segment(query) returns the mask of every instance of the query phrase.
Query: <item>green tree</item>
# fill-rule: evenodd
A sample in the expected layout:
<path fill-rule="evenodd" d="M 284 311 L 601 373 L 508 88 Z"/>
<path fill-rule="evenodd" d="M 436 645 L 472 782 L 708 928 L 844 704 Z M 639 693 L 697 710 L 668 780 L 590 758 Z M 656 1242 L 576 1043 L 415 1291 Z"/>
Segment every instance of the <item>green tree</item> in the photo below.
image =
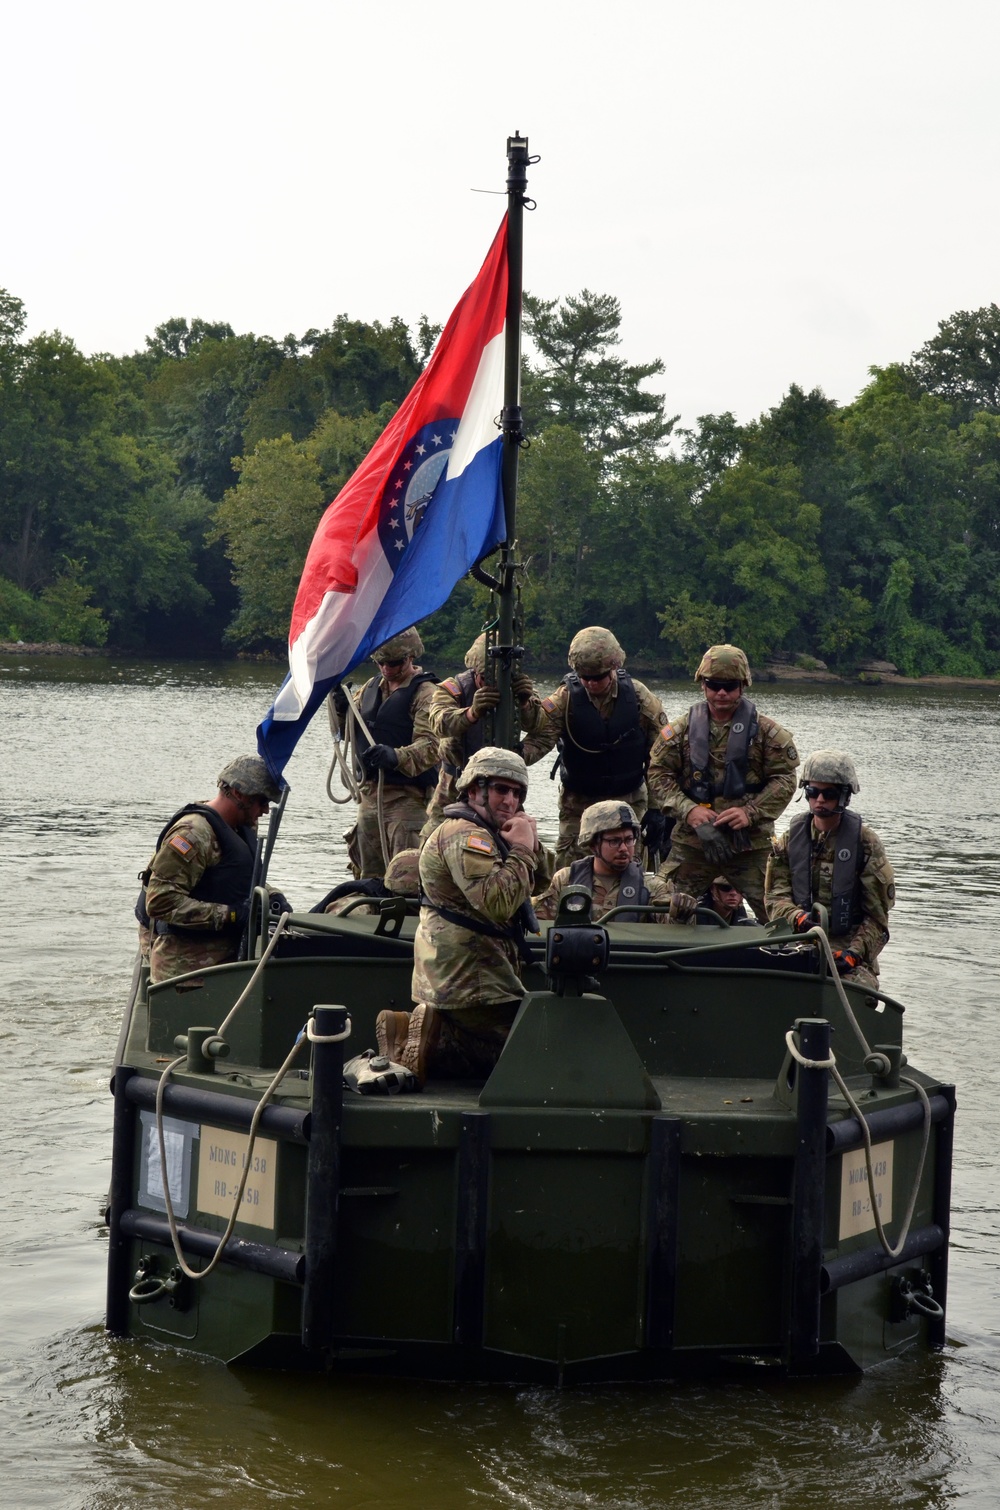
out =
<path fill-rule="evenodd" d="M 955 415 L 967 421 L 977 409 L 1000 414 L 1000 307 L 994 303 L 972 311 L 959 311 L 939 323 L 938 332 L 913 355 L 908 370 L 922 390 L 945 399 L 954 406 Z"/>
<path fill-rule="evenodd" d="M 643 388 L 643 383 L 665 371 L 661 359 L 644 364 L 629 364 L 613 352 L 620 343 L 621 309 L 618 299 L 584 290 L 577 296 L 547 300 L 524 294 L 525 331 L 537 355 L 537 363 L 525 362 L 522 401 L 528 427 L 533 433 L 553 424 L 569 426 L 580 434 L 589 449 L 607 457 L 637 446 L 657 446 L 669 437 L 675 420 L 664 419 L 662 397 Z"/>

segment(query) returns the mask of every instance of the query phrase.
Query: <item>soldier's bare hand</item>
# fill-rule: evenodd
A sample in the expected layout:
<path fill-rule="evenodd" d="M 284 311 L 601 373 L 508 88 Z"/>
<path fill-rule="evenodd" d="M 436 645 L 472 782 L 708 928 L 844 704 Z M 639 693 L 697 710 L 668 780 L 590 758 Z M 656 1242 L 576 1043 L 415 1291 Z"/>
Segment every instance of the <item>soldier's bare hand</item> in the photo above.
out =
<path fill-rule="evenodd" d="M 531 850 L 538 850 L 537 824 L 535 819 L 522 811 L 517 813 L 506 822 L 501 829 L 502 836 L 507 843 L 512 845 L 516 844 Z"/>
<path fill-rule="evenodd" d="M 745 809 L 741 807 L 736 806 L 725 809 L 716 815 L 716 825 L 727 826 L 734 830 L 739 830 L 750 826 L 750 819 Z"/>
<path fill-rule="evenodd" d="M 687 815 L 686 821 L 691 828 L 695 829 L 708 822 L 712 822 L 715 816 L 711 809 L 703 805 L 699 805 L 691 810 Z"/>

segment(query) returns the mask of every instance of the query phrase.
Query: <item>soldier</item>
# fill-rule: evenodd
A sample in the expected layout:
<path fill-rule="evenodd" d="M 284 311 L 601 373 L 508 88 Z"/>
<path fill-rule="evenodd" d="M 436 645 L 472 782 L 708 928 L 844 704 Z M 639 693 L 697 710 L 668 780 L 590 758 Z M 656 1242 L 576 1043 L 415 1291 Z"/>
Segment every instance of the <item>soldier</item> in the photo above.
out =
<path fill-rule="evenodd" d="M 536 915 L 541 920 L 556 918 L 560 892 L 569 885 L 585 885 L 591 890 L 593 898 L 593 917 L 596 922 L 607 912 L 627 902 L 646 905 L 663 902 L 665 911 L 661 913 L 621 913 L 613 922 L 664 922 L 677 920 L 678 911 L 668 885 L 657 876 L 646 878 L 635 856 L 641 827 L 634 811 L 626 802 L 604 801 L 589 806 L 581 817 L 578 838 L 580 845 L 589 848 L 589 855 L 556 872 L 547 890 L 532 902 Z"/>
<path fill-rule="evenodd" d="M 720 874 L 715 877 L 710 887 L 697 902 L 697 906 L 714 911 L 725 922 L 731 925 L 743 922 L 757 922 L 746 906 L 742 890 L 725 875 Z M 702 915 L 695 920 L 701 924 L 710 924 L 712 920 Z"/>
<path fill-rule="evenodd" d="M 354 907 L 351 916 L 378 915 L 379 901 L 395 896 L 415 900 L 419 897 L 418 849 L 412 848 L 397 852 L 390 861 L 383 878 L 347 881 L 333 888 L 312 911 L 336 916 L 342 914 L 360 898 L 368 897 L 373 900 L 370 905 Z"/>
<path fill-rule="evenodd" d="M 219 774 L 217 796 L 206 802 L 188 804 L 171 818 L 161 832 L 149 867 L 139 876 L 144 885 L 136 905 L 143 954 L 149 945 L 150 979 L 154 984 L 180 974 L 235 960 L 249 913 L 249 900 L 255 864 L 258 820 L 280 793 L 263 760 L 252 754 L 231 760 Z M 272 895 L 282 911 L 289 906 L 279 892 Z"/>
<path fill-rule="evenodd" d="M 382 877 L 385 869 L 378 813 L 379 774 L 383 779 L 382 804 L 387 850 L 390 858 L 401 850 L 416 847 L 427 815 L 427 799 L 437 780 L 437 742 L 427 718 L 436 678 L 414 662 L 423 653 L 423 644 L 415 628 L 409 628 L 380 646 L 372 656 L 382 675 L 369 679 L 352 698 L 374 740 L 370 744 L 359 727 L 356 732 L 356 749 L 365 774 L 358 811 L 356 836 L 361 880 Z M 332 695 L 342 733 L 347 718 L 347 694 L 340 688 Z"/>
<path fill-rule="evenodd" d="M 703 686 L 705 700 L 662 730 L 650 760 L 648 781 L 654 800 L 679 821 L 673 835 L 672 849 L 659 874 L 687 893 L 701 895 L 721 869 L 739 885 L 759 921 L 765 922 L 764 875 L 775 821 L 793 796 L 798 757 L 791 734 L 771 718 L 760 714 L 744 694 L 752 680 L 746 655 L 736 646 L 725 644 L 711 647 L 702 658 L 694 678 Z"/>
<path fill-rule="evenodd" d="M 878 981 L 878 956 L 889 938 L 887 919 L 895 900 L 894 875 L 881 840 L 857 813 L 847 811 L 852 795 L 860 790 L 852 758 L 841 750 L 819 750 L 806 757 L 799 785 L 804 789 L 810 811 L 793 817 L 786 833 L 775 839 L 767 869 L 765 896 L 770 919 L 786 919 L 798 933 L 813 926 L 809 913 L 815 902 L 829 910 L 829 935 L 838 972 L 846 980 L 876 989 Z"/>
<path fill-rule="evenodd" d="M 414 1072 L 422 1083 L 428 1072 L 442 1078 L 486 1076 L 498 1058 L 523 995 L 519 966 L 528 952 L 524 943 L 525 906 L 529 901 L 540 850 L 535 821 L 522 811 L 529 781 L 522 757 L 508 750 L 487 746 L 472 756 L 457 782 L 459 802 L 446 809 L 445 819 L 427 840 L 420 854 L 421 912 L 414 942 L 413 1012 L 384 1011 L 377 1017 L 376 1034 L 380 1052 Z"/>
<path fill-rule="evenodd" d="M 627 803 L 642 820 L 647 806 L 645 775 L 649 753 L 668 718 L 658 697 L 623 671 L 625 654 L 614 635 L 605 628 L 593 625 L 575 634 L 567 657 L 571 670 L 558 688 L 541 702 L 541 718 L 524 743 L 524 758 L 530 766 L 558 744 L 561 779 L 557 860 L 561 866 L 586 855 L 577 838 L 583 810 L 598 801 L 612 799 Z M 663 826 L 657 814 L 652 830 L 643 825 L 649 849 L 660 847 Z"/>
<path fill-rule="evenodd" d="M 479 635 L 465 655 L 465 671 L 453 678 L 444 679 L 433 691 L 428 716 L 431 727 L 439 741 L 440 774 L 421 837 L 426 838 L 442 820 L 445 807 L 456 801 L 455 779 L 472 755 L 485 744 L 484 715 L 497 706 L 500 694 L 497 688 L 486 683 L 486 637 L 484 633 Z M 518 671 L 512 678 L 512 687 L 519 704 L 519 715 L 522 730 L 534 730 L 540 715 L 540 700 L 530 679 Z"/>

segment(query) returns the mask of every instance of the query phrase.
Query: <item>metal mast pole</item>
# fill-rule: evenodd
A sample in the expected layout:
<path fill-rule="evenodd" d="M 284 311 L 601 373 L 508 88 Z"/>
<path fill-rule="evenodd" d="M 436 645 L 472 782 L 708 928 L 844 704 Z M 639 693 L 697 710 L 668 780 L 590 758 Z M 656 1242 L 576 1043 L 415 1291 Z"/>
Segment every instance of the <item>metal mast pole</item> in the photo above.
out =
<path fill-rule="evenodd" d="M 518 667 L 522 647 L 514 645 L 514 633 L 516 500 L 519 450 L 523 437 L 520 385 L 522 285 L 523 219 L 529 159 L 528 139 L 517 134 L 507 140 L 508 251 L 508 285 L 506 311 L 504 401 L 502 415 L 502 482 L 506 528 L 497 575 L 500 586 L 497 647 L 497 683 L 501 696 L 494 723 L 494 739 L 498 746 L 515 749 L 517 742 L 511 679 Z"/>

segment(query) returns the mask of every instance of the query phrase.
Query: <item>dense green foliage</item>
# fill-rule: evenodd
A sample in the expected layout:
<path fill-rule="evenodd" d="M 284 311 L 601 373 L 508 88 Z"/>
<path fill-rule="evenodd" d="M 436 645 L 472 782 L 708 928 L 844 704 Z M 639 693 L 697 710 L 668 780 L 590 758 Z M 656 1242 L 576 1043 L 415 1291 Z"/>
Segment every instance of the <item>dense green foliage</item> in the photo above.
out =
<path fill-rule="evenodd" d="M 659 360 L 629 365 L 619 354 L 621 312 L 617 299 L 585 291 L 560 301 L 526 296 L 523 398 L 530 444 L 522 455 L 518 518 L 521 554 L 530 559 L 525 589 L 530 660 L 557 665 L 574 630 L 588 621 L 611 624 L 636 663 L 686 671 L 707 641 L 733 638 L 758 662 L 773 654 L 822 658 L 840 670 L 872 657 L 889 659 L 907 674 L 993 675 L 1000 668 L 1000 307 L 955 313 L 908 362 L 872 370 L 869 385 L 848 407 L 793 385 L 777 407 L 744 426 L 730 414 L 702 416 L 691 430 L 678 429 L 649 385 L 664 369 Z M 419 374 L 437 332 L 424 318 L 413 336 L 401 320 L 369 324 L 340 315 L 329 327 L 277 341 L 201 320 L 169 319 L 131 357 L 85 356 L 59 331 L 26 340 L 22 302 L 0 290 L 0 636 L 189 655 L 235 649 L 281 651 L 300 568 L 317 521 Z M 424 631 L 439 667 L 452 663 L 481 625 L 484 590 L 466 581 Z"/>

